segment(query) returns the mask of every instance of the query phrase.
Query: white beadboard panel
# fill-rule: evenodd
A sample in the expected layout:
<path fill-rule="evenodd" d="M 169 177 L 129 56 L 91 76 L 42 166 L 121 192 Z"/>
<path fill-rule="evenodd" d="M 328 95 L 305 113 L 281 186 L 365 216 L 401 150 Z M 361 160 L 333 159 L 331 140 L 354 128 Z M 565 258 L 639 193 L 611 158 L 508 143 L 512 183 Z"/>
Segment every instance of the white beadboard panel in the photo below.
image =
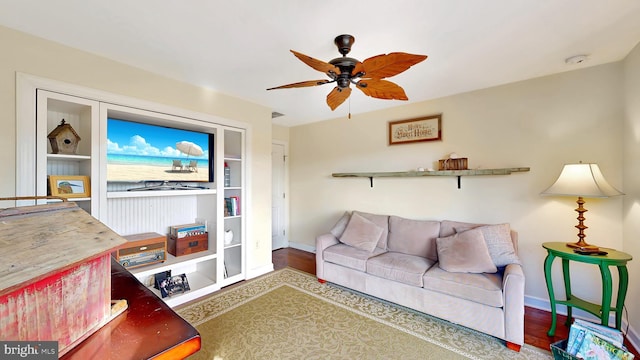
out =
<path fill-rule="evenodd" d="M 76 175 L 80 174 L 80 163 L 76 161 L 71 161 L 55 160 L 49 159 L 47 163 L 47 174 L 54 175 Z"/>
<path fill-rule="evenodd" d="M 169 226 L 195 222 L 195 218 L 203 217 L 198 215 L 198 196 L 175 196 L 171 197 L 147 197 L 121 198 L 109 199 L 107 207 L 108 211 L 105 223 L 116 232 L 121 235 L 127 235 L 148 232 L 156 232 L 162 234 L 167 234 Z"/>

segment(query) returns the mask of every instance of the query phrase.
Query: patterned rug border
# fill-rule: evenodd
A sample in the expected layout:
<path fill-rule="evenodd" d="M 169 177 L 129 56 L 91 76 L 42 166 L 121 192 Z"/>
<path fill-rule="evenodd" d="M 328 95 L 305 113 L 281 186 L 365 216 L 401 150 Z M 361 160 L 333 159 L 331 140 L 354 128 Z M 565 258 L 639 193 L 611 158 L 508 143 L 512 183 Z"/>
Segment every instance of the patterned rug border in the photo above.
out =
<path fill-rule="evenodd" d="M 502 341 L 489 335 L 457 325 L 441 319 L 377 298 L 330 283 L 320 284 L 313 275 L 288 267 L 283 269 L 277 270 L 232 287 L 186 305 L 175 310 L 193 325 L 197 326 L 284 286 L 289 287 L 369 319 L 393 328 L 470 359 L 552 359 L 550 352 L 524 344 L 519 354 L 508 349 Z M 435 334 L 430 335 L 428 328 L 443 333 L 442 327 L 445 333 L 461 332 L 460 338 L 468 339 L 474 336 L 482 340 L 474 341 L 474 346 L 468 350 L 460 349 L 462 345 L 469 346 L 468 342 L 461 344 L 448 338 L 452 345 L 437 339 Z M 201 316 L 206 311 L 198 310 L 205 307 L 209 315 L 205 317 Z M 406 316 L 394 316 L 406 312 Z M 474 350 L 483 354 L 472 354 Z"/>

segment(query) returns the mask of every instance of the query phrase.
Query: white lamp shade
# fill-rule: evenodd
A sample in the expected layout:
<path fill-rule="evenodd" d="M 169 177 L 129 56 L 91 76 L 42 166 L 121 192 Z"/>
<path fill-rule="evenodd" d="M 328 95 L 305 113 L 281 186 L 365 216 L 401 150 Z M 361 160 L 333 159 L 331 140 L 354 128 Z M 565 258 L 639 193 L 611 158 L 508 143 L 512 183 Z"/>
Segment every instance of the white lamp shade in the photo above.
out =
<path fill-rule="evenodd" d="M 563 169 L 560 175 L 553 185 L 540 194 L 545 195 L 578 196 L 584 197 L 603 198 L 624 194 L 609 184 L 604 177 L 597 164 L 586 164 L 580 163 L 578 164 L 566 164 Z"/>

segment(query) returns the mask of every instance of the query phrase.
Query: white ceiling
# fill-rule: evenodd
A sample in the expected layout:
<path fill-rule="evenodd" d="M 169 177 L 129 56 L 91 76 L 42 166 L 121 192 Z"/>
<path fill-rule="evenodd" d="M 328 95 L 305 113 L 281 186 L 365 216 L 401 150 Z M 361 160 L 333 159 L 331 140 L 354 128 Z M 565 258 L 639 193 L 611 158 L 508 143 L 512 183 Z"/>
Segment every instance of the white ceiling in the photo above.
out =
<path fill-rule="evenodd" d="M 345 33 L 355 36 L 356 40 L 349 56 L 361 60 L 375 55 L 397 51 L 429 55 L 427 60 L 390 79 L 404 88 L 411 103 L 623 59 L 640 40 L 640 0 L 376 0 L 194 0 L 184 1 L 150 0 L 0 0 L 0 24 L 172 78 L 212 89 L 264 105 L 286 115 L 272 120 L 277 124 L 288 126 L 346 116 L 349 111 L 355 114 L 401 105 L 406 102 L 374 99 L 354 89 L 350 100 L 332 112 L 324 101 L 334 85 L 330 84 L 316 87 L 265 91 L 270 87 L 306 80 L 324 79 L 325 75 L 310 68 L 292 55 L 290 48 L 326 62 L 340 55 L 332 41 L 337 35 Z M 588 62 L 571 66 L 565 64 L 565 58 L 578 54 L 589 54 Z"/>

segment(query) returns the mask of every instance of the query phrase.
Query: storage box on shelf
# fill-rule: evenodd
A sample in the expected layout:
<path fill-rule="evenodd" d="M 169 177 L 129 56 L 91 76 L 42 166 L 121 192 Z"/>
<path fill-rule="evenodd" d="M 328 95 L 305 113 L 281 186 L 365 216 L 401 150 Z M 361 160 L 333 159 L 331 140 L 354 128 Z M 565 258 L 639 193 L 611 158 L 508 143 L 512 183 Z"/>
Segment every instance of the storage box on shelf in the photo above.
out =
<path fill-rule="evenodd" d="M 195 253 L 208 250 L 208 233 L 204 233 L 204 234 L 188 236 L 178 238 L 172 235 L 168 235 L 168 252 L 177 257 Z"/>
<path fill-rule="evenodd" d="M 169 253 L 177 257 L 208 250 L 209 239 L 206 230 L 206 225 L 201 223 L 191 223 L 187 224 L 171 226 L 167 240 Z"/>
<path fill-rule="evenodd" d="M 447 159 L 443 159 L 439 160 L 439 166 L 438 170 L 464 170 L 468 169 L 468 159 L 466 158 L 449 158 Z"/>

